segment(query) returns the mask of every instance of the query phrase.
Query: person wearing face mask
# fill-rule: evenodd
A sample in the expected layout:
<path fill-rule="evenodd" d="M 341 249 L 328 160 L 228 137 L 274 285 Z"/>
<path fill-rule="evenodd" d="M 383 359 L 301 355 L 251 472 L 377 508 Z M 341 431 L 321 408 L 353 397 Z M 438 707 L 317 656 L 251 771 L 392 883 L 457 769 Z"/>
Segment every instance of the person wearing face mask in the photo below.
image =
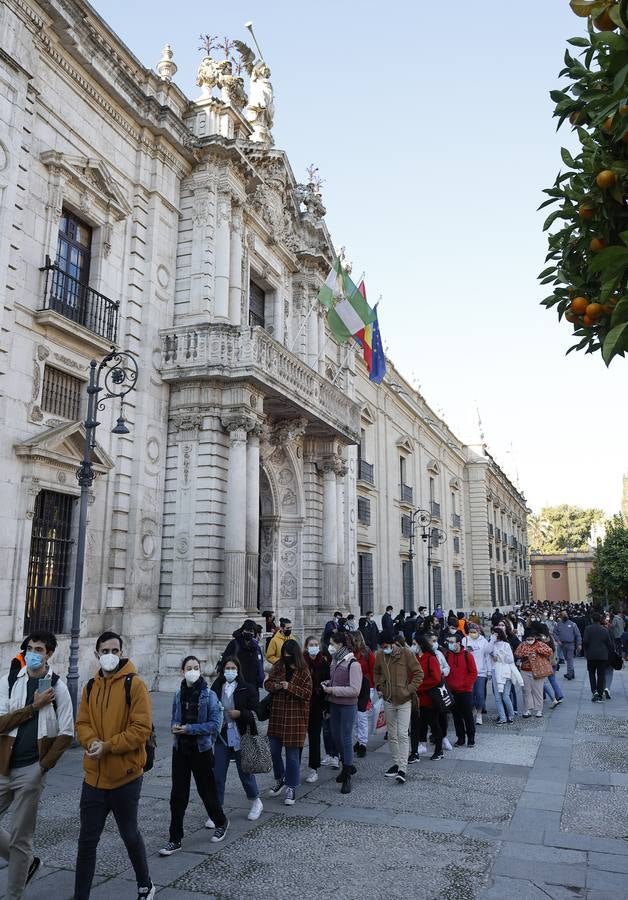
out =
<path fill-rule="evenodd" d="M 452 695 L 454 702 L 452 713 L 457 740 L 454 746 L 461 747 L 466 745 L 472 747 L 475 743 L 475 718 L 473 714 L 472 691 L 477 675 L 477 670 L 473 654 L 462 646 L 462 639 L 458 634 L 448 639 L 446 657 L 447 663 L 450 669 L 449 673 L 445 678 L 447 686 Z"/>
<path fill-rule="evenodd" d="M 12 807 L 11 831 L 0 828 L 0 854 L 8 863 L 6 897 L 15 900 L 22 897 L 25 888 L 39 868 L 40 860 L 32 852 L 38 807 L 47 772 L 53 768 L 69 745 L 74 733 L 72 703 L 67 687 L 52 670 L 49 661 L 57 646 L 56 636 L 48 632 L 34 632 L 26 638 L 22 648 L 24 665 L 12 668 L 0 681 L 0 807 L 3 812 Z"/>
<path fill-rule="evenodd" d="M 240 661 L 235 657 L 223 662 L 221 673 L 212 685 L 211 690 L 221 700 L 224 710 L 224 720 L 219 738 L 214 745 L 214 771 L 219 805 L 223 807 L 226 778 L 230 762 L 234 759 L 241 784 L 247 797 L 252 803 L 247 819 L 256 821 L 264 810 L 255 776 L 242 771 L 240 748 L 241 736 L 248 731 L 254 736 L 258 733 L 255 713 L 258 707 L 258 697 L 256 688 L 245 681 Z"/>
<path fill-rule="evenodd" d="M 423 673 L 415 655 L 406 648 L 398 646 L 393 632 L 383 632 L 380 636 L 380 649 L 376 656 L 374 673 L 375 687 L 380 697 L 383 697 L 388 731 L 388 744 L 393 763 L 385 773 L 385 777 L 394 778 L 398 784 L 405 784 L 408 758 L 410 754 L 409 731 L 412 710 L 413 698 L 421 684 Z"/>
<path fill-rule="evenodd" d="M 413 706 L 410 725 L 410 733 L 411 751 L 408 761 L 411 763 L 419 761 L 420 756 L 428 752 L 426 741 L 428 732 L 428 717 L 420 714 L 420 709 Z M 411 650 L 419 661 L 420 639 L 424 635 L 431 643 L 432 649 L 438 661 L 442 676 L 446 677 L 449 673 L 450 669 L 445 657 L 439 646 L 437 635 L 427 630 L 423 635 L 417 631 L 414 637 Z M 452 746 L 447 737 L 448 726 L 447 713 L 437 710 L 441 730 L 443 749 L 451 750 Z"/>
<path fill-rule="evenodd" d="M 430 691 L 441 684 L 443 676 L 431 638 L 426 635 L 419 635 L 417 639 L 417 658 L 422 671 L 422 677 L 417 690 L 420 708 L 421 740 L 425 740 L 430 727 L 436 749 L 430 759 L 437 761 L 443 758 L 443 738 L 442 717 L 439 711 L 435 707 L 430 696 Z"/>
<path fill-rule="evenodd" d="M 138 900 L 152 900 L 156 891 L 150 878 L 144 842 L 138 827 L 138 809 L 146 758 L 146 745 L 151 737 L 152 722 L 150 697 L 146 685 L 137 675 L 137 670 L 130 660 L 122 657 L 122 638 L 116 632 L 106 631 L 97 638 L 95 654 L 100 666 L 98 673 L 84 686 L 76 721 L 77 740 L 85 750 L 83 765 L 85 773 L 80 804 L 80 828 L 75 875 L 74 900 L 85 900 L 89 897 L 95 869 L 97 848 L 108 814 L 112 812 L 134 869 L 138 887 Z"/>
<path fill-rule="evenodd" d="M 173 700 L 171 723 L 173 737 L 172 768 L 172 785 L 170 799 L 171 816 L 169 834 L 169 840 L 159 852 L 161 856 L 169 856 L 181 849 L 184 834 L 183 823 L 188 804 L 192 776 L 209 817 L 205 825 L 215 829 L 211 841 L 215 843 L 224 840 L 229 824 L 219 800 L 213 769 L 214 765 L 213 751 L 221 721 L 221 711 L 216 694 L 210 689 L 202 676 L 200 663 L 197 657 L 190 655 L 184 658 L 181 668 L 183 678 Z"/>
<path fill-rule="evenodd" d="M 296 790 L 300 783 L 300 759 L 308 727 L 309 709 L 312 693 L 312 677 L 296 639 L 288 639 L 282 644 L 280 659 L 273 667 L 265 683 L 266 690 L 273 695 L 270 719 L 267 733 L 271 750 L 275 783 L 268 793 L 274 798 L 285 792 L 284 805 L 293 806 L 296 799 Z M 285 765 L 282 756 L 282 750 L 285 751 Z"/>
<path fill-rule="evenodd" d="M 369 711 L 376 696 L 374 688 L 374 672 L 375 656 L 366 645 L 361 633 L 351 635 L 354 657 L 361 666 L 363 679 L 358 700 L 355 724 L 356 730 L 356 742 L 353 747 L 353 751 L 360 758 L 366 756 L 369 731 Z"/>
<path fill-rule="evenodd" d="M 377 625 L 374 620 L 373 615 L 373 611 L 368 610 L 364 618 L 364 625 L 359 629 L 361 630 L 366 644 L 372 652 L 376 652 L 379 632 Z"/>
<path fill-rule="evenodd" d="M 553 672 L 551 663 L 552 649 L 539 638 L 538 625 L 528 629 L 524 635 L 524 640 L 517 648 L 515 652 L 515 658 L 521 660 L 521 673 L 523 680 L 524 703 L 525 709 L 522 718 L 529 718 L 532 710 L 536 710 L 536 717 L 543 717 L 543 686 L 545 678 Z"/>
<path fill-rule="evenodd" d="M 243 680 L 248 684 L 254 687 L 257 691 L 263 685 L 264 677 L 264 657 L 260 646 L 256 638 L 258 625 L 251 619 L 246 619 L 240 628 L 233 632 L 233 636 L 222 655 L 217 667 L 219 671 L 224 667 L 224 662 L 228 659 L 237 658 L 240 664 Z"/>
<path fill-rule="evenodd" d="M 567 610 L 561 610 L 559 619 L 554 625 L 552 633 L 553 638 L 561 649 L 567 666 L 567 671 L 564 676 L 567 680 L 571 680 L 575 678 L 574 664 L 574 655 L 581 653 L 582 643 L 582 637 L 579 629 L 575 622 L 570 619 Z"/>
<path fill-rule="evenodd" d="M 476 725 L 483 725 L 482 712 L 486 705 L 488 667 L 486 655 L 488 651 L 489 643 L 481 632 L 478 625 L 470 620 L 468 636 L 464 638 L 462 644 L 464 648 L 472 653 L 476 664 L 477 676 L 473 686 L 472 706 Z"/>
<path fill-rule="evenodd" d="M 312 692 L 308 720 L 308 757 L 309 772 L 304 780 L 308 783 L 314 783 L 318 781 L 318 770 L 322 764 L 329 765 L 334 759 L 337 764 L 337 753 L 333 752 L 334 748 L 329 735 L 327 739 L 325 760 L 321 761 L 320 745 L 324 719 L 324 714 L 328 712 L 328 701 L 322 687 L 323 682 L 328 681 L 330 674 L 330 667 L 329 658 L 322 651 L 319 640 L 314 635 L 306 638 L 303 657 L 312 679 Z"/>
<path fill-rule="evenodd" d="M 330 679 L 321 685 L 329 701 L 330 723 L 332 738 L 335 746 L 339 748 L 343 768 L 335 780 L 341 784 L 341 793 L 349 793 L 351 789 L 351 776 L 357 772 L 353 764 L 353 751 L 352 738 L 357 709 L 357 704 L 363 680 L 362 668 L 353 655 L 351 641 L 348 635 L 342 632 L 334 632 L 330 638 L 329 653 L 331 658 Z"/>
<path fill-rule="evenodd" d="M 266 658 L 273 666 L 279 663 L 281 656 L 281 651 L 284 643 L 291 638 L 292 632 L 292 624 L 289 619 L 283 618 L 280 621 L 280 626 L 271 639 L 266 650 Z"/>

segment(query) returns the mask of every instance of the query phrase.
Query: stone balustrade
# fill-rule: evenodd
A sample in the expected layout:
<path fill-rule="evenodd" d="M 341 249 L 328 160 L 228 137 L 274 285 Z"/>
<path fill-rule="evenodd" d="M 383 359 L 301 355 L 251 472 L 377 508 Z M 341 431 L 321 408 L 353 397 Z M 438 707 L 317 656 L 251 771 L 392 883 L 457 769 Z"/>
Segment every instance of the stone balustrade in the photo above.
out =
<path fill-rule="evenodd" d="M 283 397 L 303 415 L 314 417 L 351 443 L 358 442 L 360 433 L 360 407 L 339 389 L 278 342 L 262 327 L 250 326 L 208 325 L 193 327 L 176 327 L 161 331 L 162 344 L 161 375 L 165 381 L 211 378 L 232 379 L 249 379 Z"/>

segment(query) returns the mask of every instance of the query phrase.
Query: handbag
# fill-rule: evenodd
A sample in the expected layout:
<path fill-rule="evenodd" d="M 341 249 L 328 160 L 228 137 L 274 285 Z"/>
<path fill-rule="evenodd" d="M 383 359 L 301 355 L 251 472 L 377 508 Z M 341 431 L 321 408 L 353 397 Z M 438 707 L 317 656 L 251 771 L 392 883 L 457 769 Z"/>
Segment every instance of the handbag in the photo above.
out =
<path fill-rule="evenodd" d="M 265 774 L 271 771 L 272 767 L 272 759 L 269 741 L 267 737 L 258 734 L 256 727 L 254 732 L 249 730 L 240 736 L 240 760 L 242 771 L 247 774 Z"/>
<path fill-rule="evenodd" d="M 617 651 L 613 649 L 609 653 L 609 657 L 608 662 L 609 666 L 613 668 L 613 670 L 620 671 L 623 669 L 623 660 L 621 656 Z"/>
<path fill-rule="evenodd" d="M 257 717 L 259 721 L 266 721 L 270 719 L 272 709 L 273 693 L 269 693 L 259 702 Z"/>
<path fill-rule="evenodd" d="M 443 679 L 438 686 L 430 689 L 428 693 L 436 709 L 442 712 L 448 711 L 453 705 L 453 699 Z"/>

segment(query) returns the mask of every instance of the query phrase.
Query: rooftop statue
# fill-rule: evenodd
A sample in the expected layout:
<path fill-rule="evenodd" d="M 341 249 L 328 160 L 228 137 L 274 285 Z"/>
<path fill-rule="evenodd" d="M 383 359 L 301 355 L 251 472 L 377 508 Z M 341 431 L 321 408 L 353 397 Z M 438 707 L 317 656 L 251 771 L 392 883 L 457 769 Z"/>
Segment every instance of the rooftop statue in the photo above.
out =
<path fill-rule="evenodd" d="M 273 87 L 270 78 L 271 73 L 270 69 L 262 57 L 259 47 L 255 41 L 260 58 L 256 58 L 255 52 L 243 42 L 235 40 L 234 44 L 241 58 L 242 64 L 251 78 L 248 103 L 244 112 L 245 117 L 253 127 L 253 131 L 249 140 L 270 146 L 274 143 L 271 131 L 274 119 Z M 251 23 L 247 23 L 247 27 L 253 35 Z"/>

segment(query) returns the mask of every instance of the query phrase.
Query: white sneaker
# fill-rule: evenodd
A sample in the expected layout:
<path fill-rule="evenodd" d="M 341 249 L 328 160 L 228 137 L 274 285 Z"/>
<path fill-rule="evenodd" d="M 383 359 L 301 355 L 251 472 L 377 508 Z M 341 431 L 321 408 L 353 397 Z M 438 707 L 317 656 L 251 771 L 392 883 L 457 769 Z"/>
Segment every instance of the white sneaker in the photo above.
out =
<path fill-rule="evenodd" d="M 444 737 L 442 743 L 443 748 L 446 750 L 450 751 L 453 749 L 451 744 L 448 738 Z"/>
<path fill-rule="evenodd" d="M 483 720 L 481 712 L 476 715 L 475 721 L 477 725 L 483 725 Z"/>
<path fill-rule="evenodd" d="M 419 744 L 417 750 L 417 754 L 419 755 L 428 753 L 428 750 L 426 744 Z"/>
<path fill-rule="evenodd" d="M 291 788 L 287 787 L 286 789 L 286 793 L 284 801 L 284 805 L 291 806 L 295 804 L 295 790 Z"/>
<path fill-rule="evenodd" d="M 326 754 L 321 761 L 321 765 L 323 766 L 330 767 L 334 764 L 334 761 L 332 757 Z"/>
<path fill-rule="evenodd" d="M 538 710 L 535 715 L 537 717 L 543 717 L 543 712 L 540 710 Z"/>
<path fill-rule="evenodd" d="M 331 762 L 330 764 L 333 769 L 340 769 L 340 762 L 338 757 L 331 757 Z"/>
<path fill-rule="evenodd" d="M 215 825 L 212 819 L 208 818 L 205 824 L 205 829 L 215 830 Z"/>
<path fill-rule="evenodd" d="M 316 770 L 312 770 L 309 775 L 304 779 L 308 783 L 315 783 L 317 782 L 319 777 L 317 772 Z"/>
<path fill-rule="evenodd" d="M 260 816 L 263 809 L 263 804 L 260 798 L 258 796 L 253 802 L 249 813 L 246 819 L 253 821 L 257 820 Z"/>
<path fill-rule="evenodd" d="M 550 707 L 552 709 L 556 708 L 559 704 L 559 703 L 558 699 L 555 699 L 551 702 Z"/>

